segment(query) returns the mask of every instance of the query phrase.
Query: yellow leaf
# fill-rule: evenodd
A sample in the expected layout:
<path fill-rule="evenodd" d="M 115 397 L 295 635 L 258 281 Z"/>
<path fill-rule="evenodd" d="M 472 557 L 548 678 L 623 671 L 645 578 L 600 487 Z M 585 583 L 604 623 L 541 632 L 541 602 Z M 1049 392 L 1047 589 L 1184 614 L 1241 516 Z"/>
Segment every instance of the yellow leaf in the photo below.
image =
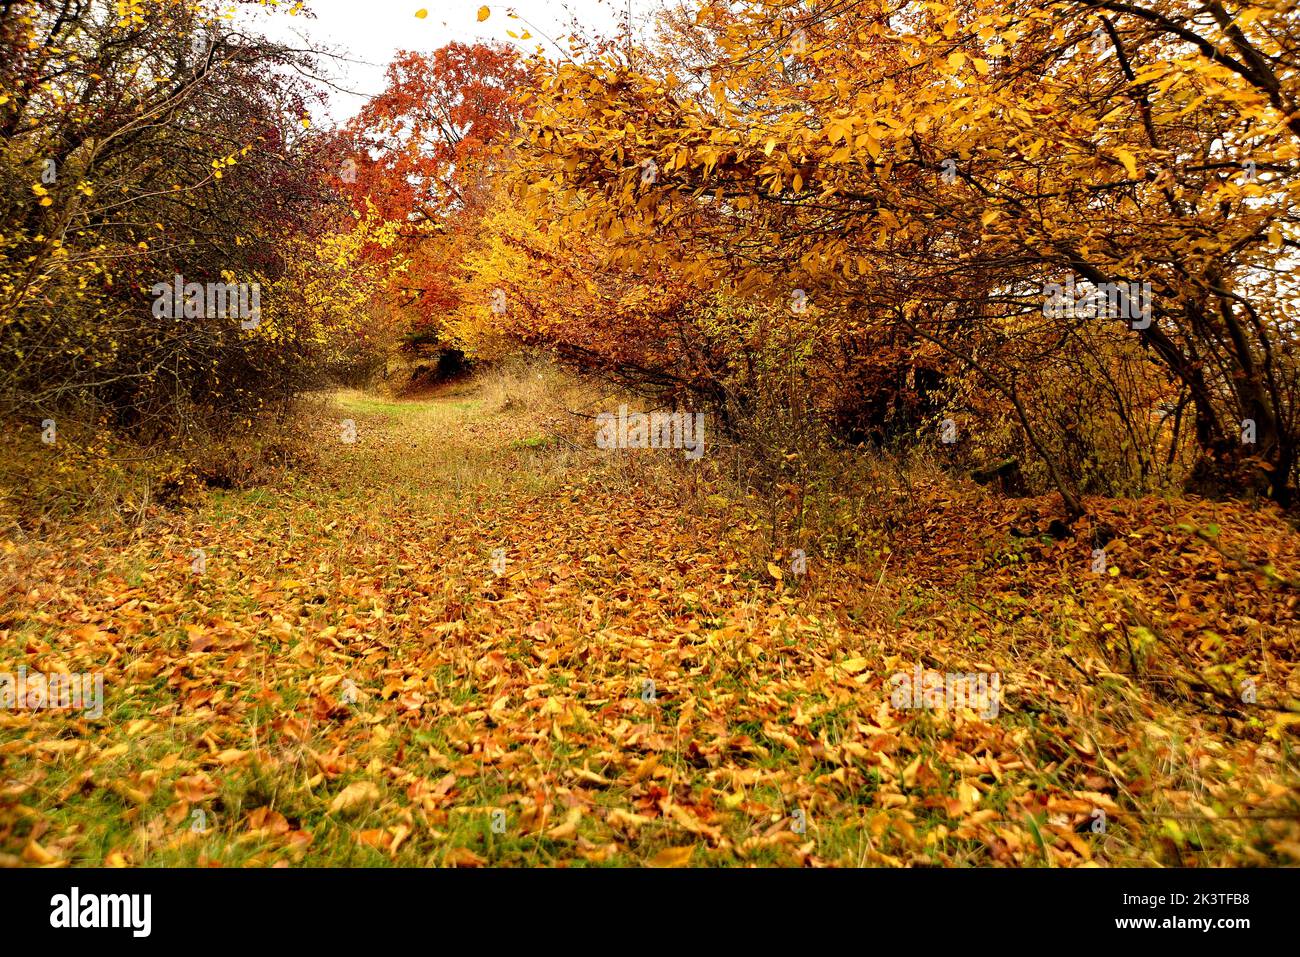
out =
<path fill-rule="evenodd" d="M 866 669 L 868 662 L 866 658 L 856 657 L 844 661 L 840 663 L 840 668 L 852 674 L 858 673 Z"/>
<path fill-rule="evenodd" d="M 422 8 L 415 13 L 415 18 L 423 19 L 427 17 L 428 13 L 427 9 Z"/>
<path fill-rule="evenodd" d="M 1300 713 L 1289 712 L 1280 714 L 1275 720 L 1273 725 L 1268 734 L 1274 738 L 1280 740 L 1285 730 L 1290 727 L 1300 725 Z"/>
<path fill-rule="evenodd" d="M 646 816 L 628 812 L 615 808 L 606 815 L 606 823 L 612 827 L 628 830 L 635 830 L 644 824 L 650 823 L 652 819 Z"/>
<path fill-rule="evenodd" d="M 574 838 L 577 832 L 576 824 L 566 822 L 552 828 L 546 832 L 548 838 L 555 840 L 566 840 Z"/>
<path fill-rule="evenodd" d="M 60 859 L 55 855 L 49 852 L 33 839 L 26 846 L 22 854 L 22 859 L 30 863 L 41 865 L 49 865 L 58 863 Z"/>
<path fill-rule="evenodd" d="M 490 10 L 488 6 L 485 5 L 480 7 L 477 13 L 477 20 L 480 22 L 487 20 L 490 15 Z"/>
<path fill-rule="evenodd" d="M 770 561 L 767 565 L 767 570 L 772 577 L 778 581 L 783 580 L 783 573 L 781 569 Z"/>
<path fill-rule="evenodd" d="M 362 808 L 379 798 L 379 788 L 373 783 L 366 780 L 349 785 L 335 797 L 330 806 L 331 813 L 347 812 Z"/>
<path fill-rule="evenodd" d="M 547 836 L 554 840 L 570 840 L 577 836 L 577 827 L 582 815 L 582 807 L 574 807 L 568 812 L 564 821 L 547 832 Z"/>
<path fill-rule="evenodd" d="M 914 787 L 916 782 L 916 778 L 920 768 L 922 758 L 918 754 L 915 759 L 903 770 L 903 782 L 906 787 Z"/>
<path fill-rule="evenodd" d="M 244 759 L 248 752 L 243 750 L 232 748 L 228 748 L 213 757 L 217 763 L 224 765 L 230 765 L 239 763 Z"/>
<path fill-rule="evenodd" d="M 1130 178 L 1135 178 L 1137 174 L 1137 168 L 1134 156 L 1129 152 L 1125 150 L 1117 150 L 1115 152 L 1115 156 L 1123 163 Z"/>
<path fill-rule="evenodd" d="M 665 848 L 659 852 L 655 856 L 649 863 L 649 867 L 661 868 L 682 867 L 688 865 L 696 845 L 675 848 Z"/>

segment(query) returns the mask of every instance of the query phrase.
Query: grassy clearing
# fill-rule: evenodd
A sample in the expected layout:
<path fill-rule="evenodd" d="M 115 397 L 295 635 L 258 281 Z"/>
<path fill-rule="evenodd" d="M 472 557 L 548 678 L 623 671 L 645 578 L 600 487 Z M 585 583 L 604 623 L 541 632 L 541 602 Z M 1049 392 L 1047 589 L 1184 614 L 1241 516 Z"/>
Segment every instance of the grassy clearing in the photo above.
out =
<path fill-rule="evenodd" d="M 754 494 L 727 477 L 722 456 L 690 467 L 675 452 L 599 453 L 573 410 L 593 402 L 548 372 L 523 369 L 416 402 L 341 393 L 314 425 L 319 466 L 262 487 L 211 492 L 183 511 L 151 509 L 143 525 L 61 523 L 42 536 L 10 532 L 3 542 L 0 656 L 6 670 L 103 672 L 104 716 L 21 710 L 0 712 L 0 855 L 11 864 L 436 865 L 924 865 L 1244 864 L 1300 861 L 1295 753 L 1298 538 L 1276 515 L 1196 501 L 1091 502 L 1108 535 L 1106 573 L 1093 573 L 1091 542 L 1033 535 L 1053 513 L 1049 500 L 998 501 L 931 476 L 900 478 L 881 468 L 846 496 L 826 489 L 811 510 L 797 495 Z M 1000 674 L 998 710 L 892 707 L 890 676 L 916 668 Z M 808 574 L 793 574 L 791 548 L 803 544 Z M 1237 689 L 1250 680 L 1263 706 L 1243 703 Z M 338 440 L 344 419 L 355 422 L 356 442 Z"/>

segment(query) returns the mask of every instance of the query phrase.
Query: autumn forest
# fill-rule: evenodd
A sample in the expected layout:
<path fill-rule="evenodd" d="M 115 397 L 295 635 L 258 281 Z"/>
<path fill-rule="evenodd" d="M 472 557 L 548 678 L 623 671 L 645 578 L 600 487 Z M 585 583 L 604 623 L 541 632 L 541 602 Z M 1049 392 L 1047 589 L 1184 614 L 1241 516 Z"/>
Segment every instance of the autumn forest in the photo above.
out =
<path fill-rule="evenodd" d="M 325 0 L 0 0 L 0 867 L 1274 867 L 1300 864 L 1300 15 L 1293 0 L 661 0 L 438 7 L 383 0 L 400 32 L 372 73 L 327 30 L 340 6 Z"/>

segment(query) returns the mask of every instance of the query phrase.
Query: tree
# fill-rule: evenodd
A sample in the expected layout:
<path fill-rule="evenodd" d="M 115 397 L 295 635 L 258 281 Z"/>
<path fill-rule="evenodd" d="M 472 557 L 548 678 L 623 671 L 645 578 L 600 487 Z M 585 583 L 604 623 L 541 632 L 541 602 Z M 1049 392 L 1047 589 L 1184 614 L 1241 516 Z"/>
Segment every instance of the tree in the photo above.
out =
<path fill-rule="evenodd" d="M 704 6 L 695 21 L 691 51 L 718 51 L 704 81 L 675 73 L 674 58 L 604 57 L 554 65 L 543 79 L 530 135 L 538 206 L 563 208 L 567 229 L 597 229 L 627 251 L 645 247 L 669 230 L 692 248 L 679 266 L 685 275 L 784 300 L 796 289 L 840 315 L 845 329 L 902 326 L 967 367 L 1004 400 L 1074 514 L 1082 508 L 1075 482 L 1058 461 L 1045 417 L 1023 397 L 1023 377 L 1056 346 L 1095 356 L 1095 369 L 1121 360 L 1154 368 L 1191 407 L 1202 472 L 1241 488 L 1257 462 L 1271 497 L 1288 504 L 1294 493 L 1297 443 L 1294 290 L 1285 278 L 1296 235 L 1295 18 L 1280 4 L 1246 3 L 1234 18 L 1212 3 L 1192 14 L 1170 3 L 986 2 L 949 4 L 816 2 Z M 1150 297 L 1098 315 L 1046 308 L 1046 287 L 1076 281 L 1087 291 L 1151 287 Z M 1242 443 L 1243 422 L 1253 425 L 1255 444 Z"/>
<path fill-rule="evenodd" d="M 232 29 L 211 3 L 137 0 L 128 6 L 99 0 L 19 1 L 0 9 L 0 129 L 5 133 L 0 161 L 0 355 L 0 399 L 26 413 L 105 415 L 115 424 L 150 438 L 183 432 L 198 420 L 191 412 L 201 407 L 209 424 L 238 422 L 312 377 L 304 364 L 289 381 L 279 374 L 305 357 L 290 352 L 302 339 L 288 333 L 294 314 L 285 312 L 278 337 L 257 330 L 257 317 L 208 314 L 160 315 L 157 289 L 170 288 L 178 275 L 184 285 L 232 287 L 275 290 L 290 267 L 284 252 L 292 237 L 314 233 L 322 215 L 338 199 L 317 163 L 306 112 L 310 92 L 293 73 L 310 68 L 311 56 Z M 272 294 L 263 304 L 269 315 L 279 307 Z"/>
<path fill-rule="evenodd" d="M 356 203 L 370 203 L 382 215 L 404 225 L 402 251 L 411 264 L 396 295 L 413 317 L 414 334 L 441 341 L 441 320 L 458 306 L 454 274 L 460 254 L 474 239 L 496 172 L 495 150 L 512 135 L 522 112 L 514 94 L 527 82 L 527 74 L 510 46 L 452 42 L 428 55 L 402 51 L 388 68 L 386 90 L 367 103 L 345 131 L 355 149 L 355 178 L 347 188 Z"/>

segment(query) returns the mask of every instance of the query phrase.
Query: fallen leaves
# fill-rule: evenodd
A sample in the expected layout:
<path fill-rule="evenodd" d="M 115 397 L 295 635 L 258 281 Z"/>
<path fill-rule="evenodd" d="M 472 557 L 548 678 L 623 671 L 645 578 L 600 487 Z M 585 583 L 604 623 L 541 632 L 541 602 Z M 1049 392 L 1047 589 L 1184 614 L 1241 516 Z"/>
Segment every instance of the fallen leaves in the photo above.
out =
<path fill-rule="evenodd" d="M 442 400 L 412 405 L 391 428 L 403 457 L 381 455 L 381 444 L 343 448 L 324 473 L 267 509 L 252 498 L 225 503 L 225 519 L 200 510 L 97 555 L 103 574 L 75 581 L 60 577 L 61 556 L 8 542 L 33 577 L 6 600 L 31 626 L 0 631 L 4 651 L 32 667 L 105 672 L 105 721 L 51 712 L 0 712 L 5 783 L 0 792 L 0 852 L 19 864 L 200 862 L 385 863 L 471 867 L 508 863 L 887 865 L 970 863 L 1022 866 L 1286 859 L 1299 842 L 1293 820 L 1237 820 L 1242 813 L 1280 814 L 1294 803 L 1277 738 L 1295 730 L 1277 716 L 1231 733 L 1179 699 L 1157 697 L 1104 647 L 1129 614 L 1102 582 L 1067 578 L 1071 555 L 1056 545 L 1029 545 L 1014 567 L 971 544 L 970 528 L 1011 526 L 1020 506 L 953 499 L 941 510 L 918 498 L 916 519 L 894 532 L 891 572 L 823 560 L 818 591 L 796 591 L 720 494 L 707 517 L 685 512 L 669 483 L 593 481 L 590 461 L 556 466 L 545 479 L 495 472 L 533 423 L 502 416 L 492 445 L 464 432 L 467 414 Z M 1259 672 L 1285 676 L 1295 651 L 1284 635 L 1296 612 L 1284 590 L 1140 505 L 1107 519 L 1124 532 L 1123 577 L 1154 636 L 1197 635 L 1186 651 L 1200 667 L 1219 654 L 1258 655 Z M 892 708 L 888 678 L 912 670 L 1002 673 L 1003 709 L 993 718 L 971 709 Z M 1298 549 L 1278 530 L 1230 512 L 1216 515 L 1222 541 L 1294 579 Z M 210 558 L 204 578 L 171 559 L 198 529 Z M 510 576 L 496 580 L 484 559 L 498 543 L 509 546 Z M 1161 567 L 1186 580 L 1178 595 L 1147 586 Z M 462 477 L 464 459 L 485 477 L 481 485 Z M 1091 831 L 1100 811 L 1110 832 Z"/>

